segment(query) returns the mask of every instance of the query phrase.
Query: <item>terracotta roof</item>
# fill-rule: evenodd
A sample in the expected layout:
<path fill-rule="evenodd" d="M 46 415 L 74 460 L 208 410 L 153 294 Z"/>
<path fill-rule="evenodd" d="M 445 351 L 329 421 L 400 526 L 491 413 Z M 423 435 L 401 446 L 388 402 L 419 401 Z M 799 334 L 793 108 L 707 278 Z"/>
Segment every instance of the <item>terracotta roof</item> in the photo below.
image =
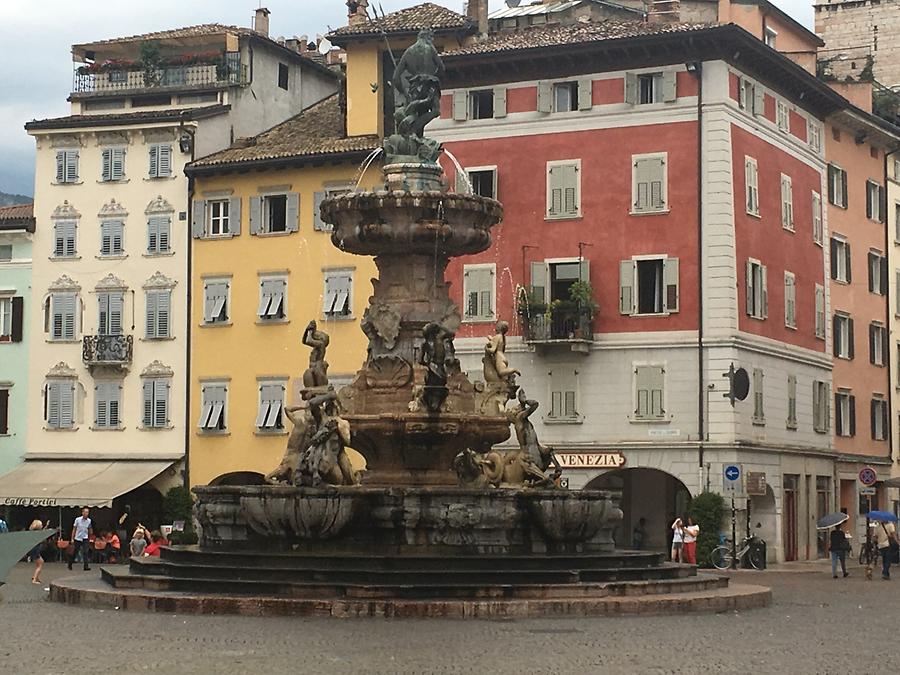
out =
<path fill-rule="evenodd" d="M 230 105 L 223 105 L 217 104 L 203 107 L 148 111 L 82 115 L 72 115 L 63 117 L 40 120 L 34 120 L 25 124 L 26 130 L 69 128 L 115 125 L 131 125 L 184 119 L 189 120 L 201 119 L 225 113 L 230 110 Z"/>
<path fill-rule="evenodd" d="M 571 45 L 607 40 L 695 31 L 709 28 L 712 24 L 674 23 L 647 23 L 643 21 L 624 21 L 606 20 L 602 21 L 570 24 L 565 25 L 555 24 L 525 28 L 519 31 L 494 34 L 484 40 L 444 52 L 442 58 L 483 54 Z"/>
<path fill-rule="evenodd" d="M 209 23 L 135 35 L 101 40 L 74 45 L 75 48 L 91 46 L 96 46 L 121 43 L 138 42 L 149 40 L 157 40 L 176 39 L 214 35 L 229 33 L 245 35 L 257 33 L 250 28 L 214 23 Z"/>
<path fill-rule="evenodd" d="M 431 28 L 436 31 L 460 29 L 475 30 L 475 24 L 467 17 L 441 6 L 431 3 L 423 3 L 409 8 L 390 13 L 368 21 L 341 27 L 329 34 L 328 38 L 334 42 L 339 42 L 342 37 L 359 37 L 395 33 L 413 33 L 425 28 Z"/>
<path fill-rule="evenodd" d="M 0 230 L 19 229 L 25 229 L 32 232 L 34 231 L 34 223 L 33 202 L 26 204 L 18 204 L 4 207 L 0 207 Z"/>
<path fill-rule="evenodd" d="M 303 111 L 299 114 L 251 139 L 238 143 L 227 149 L 197 160 L 188 165 L 187 173 L 197 173 L 197 169 L 283 160 L 299 160 L 347 154 L 363 154 L 381 146 L 381 139 L 374 135 L 347 137 L 344 133 L 344 116 L 340 106 L 339 96 L 335 94 Z"/>

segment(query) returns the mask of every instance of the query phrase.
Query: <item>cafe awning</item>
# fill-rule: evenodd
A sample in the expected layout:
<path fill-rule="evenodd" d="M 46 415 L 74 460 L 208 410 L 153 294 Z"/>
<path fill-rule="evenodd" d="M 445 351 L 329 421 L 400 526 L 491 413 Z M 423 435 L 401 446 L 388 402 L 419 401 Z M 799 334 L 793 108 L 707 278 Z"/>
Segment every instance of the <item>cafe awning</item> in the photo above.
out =
<path fill-rule="evenodd" d="M 37 506 L 68 507 L 75 506 L 110 507 L 113 499 L 134 489 L 153 479 L 173 464 L 173 460 L 101 460 L 27 459 L 21 465 L 0 477 L 0 505 L 11 506 Z"/>

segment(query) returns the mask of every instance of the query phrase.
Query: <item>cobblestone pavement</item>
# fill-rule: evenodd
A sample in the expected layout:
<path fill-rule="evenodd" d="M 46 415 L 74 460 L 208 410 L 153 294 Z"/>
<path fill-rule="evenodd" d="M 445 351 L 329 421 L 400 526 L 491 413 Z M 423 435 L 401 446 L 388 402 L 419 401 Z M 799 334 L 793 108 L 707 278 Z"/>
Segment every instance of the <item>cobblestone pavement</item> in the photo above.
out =
<path fill-rule="evenodd" d="M 479 673 L 493 674 L 564 673 L 862 673 L 887 672 L 868 655 L 873 649 L 897 660 L 900 653 L 900 573 L 895 581 L 866 581 L 856 564 L 849 579 L 832 580 L 829 569 L 821 564 L 769 572 L 736 572 L 741 580 L 773 587 L 774 601 L 769 609 L 690 616 L 500 621 L 394 620 L 374 619 L 342 620 L 170 615 L 122 612 L 65 606 L 47 602 L 44 587 L 30 584 L 31 567 L 20 563 L 0 593 L 0 673 L 7 675 L 156 672 L 184 675 L 215 673 L 315 673 L 320 674 Z M 61 564 L 47 564 L 44 581 L 71 574 Z"/>

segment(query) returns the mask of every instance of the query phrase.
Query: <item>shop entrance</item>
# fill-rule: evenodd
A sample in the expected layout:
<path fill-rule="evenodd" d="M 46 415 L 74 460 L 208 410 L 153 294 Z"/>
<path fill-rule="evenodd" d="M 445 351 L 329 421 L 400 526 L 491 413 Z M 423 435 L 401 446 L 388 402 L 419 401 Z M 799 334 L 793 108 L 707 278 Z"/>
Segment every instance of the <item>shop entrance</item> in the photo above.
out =
<path fill-rule="evenodd" d="M 798 557 L 798 530 L 797 525 L 799 476 L 786 474 L 783 478 L 783 513 L 783 542 L 785 561 L 796 561 Z"/>
<path fill-rule="evenodd" d="M 591 480 L 584 489 L 607 490 L 619 497 L 624 517 L 613 535 L 618 548 L 633 548 L 633 533 L 641 518 L 645 519 L 645 535 L 642 549 L 668 550 L 671 537 L 671 525 L 677 515 L 685 516 L 691 499 L 690 492 L 678 478 L 661 470 L 649 468 L 627 468 L 610 471 Z"/>

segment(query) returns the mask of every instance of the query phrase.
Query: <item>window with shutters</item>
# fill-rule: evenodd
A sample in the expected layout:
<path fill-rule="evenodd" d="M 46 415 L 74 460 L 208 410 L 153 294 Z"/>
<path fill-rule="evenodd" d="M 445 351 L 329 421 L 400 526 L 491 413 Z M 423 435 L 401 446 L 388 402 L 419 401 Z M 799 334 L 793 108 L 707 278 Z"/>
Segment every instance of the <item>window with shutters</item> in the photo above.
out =
<path fill-rule="evenodd" d="M 166 178 L 172 175 L 172 144 L 156 143 L 148 145 L 149 163 L 148 177 L 152 178 Z"/>
<path fill-rule="evenodd" d="M 812 224 L 813 240 L 815 244 L 822 245 L 824 238 L 821 195 L 813 190 L 812 195 Z"/>
<path fill-rule="evenodd" d="M 207 236 L 221 236 L 230 234 L 230 200 L 225 199 L 221 200 L 206 200 L 207 226 Z"/>
<path fill-rule="evenodd" d="M 120 181 L 125 178 L 125 148 L 104 148 L 101 153 L 101 181 L 105 182 Z"/>
<path fill-rule="evenodd" d="M 751 215 L 760 216 L 760 210 L 758 180 L 758 167 L 756 159 L 745 155 L 745 184 L 746 212 Z"/>
<path fill-rule="evenodd" d="M 490 198 L 497 199 L 497 167 L 476 167 L 466 169 L 466 177 L 468 181 L 468 186 L 458 175 L 457 187 L 457 191 L 461 193 L 471 192 L 471 194 Z"/>
<path fill-rule="evenodd" d="M 751 114 L 755 114 L 756 94 L 756 87 L 750 79 L 740 77 L 739 94 L 739 107 Z"/>
<path fill-rule="evenodd" d="M 473 120 L 482 119 L 489 119 L 494 117 L 494 91 L 491 89 L 471 91 L 468 94 L 468 117 Z"/>
<path fill-rule="evenodd" d="M 764 373 L 762 369 L 758 368 L 754 368 L 752 372 L 752 387 L 754 406 L 751 420 L 754 425 L 765 425 L 764 396 Z"/>
<path fill-rule="evenodd" d="M 75 429 L 75 390 L 77 382 L 74 378 L 55 378 L 46 382 L 44 389 L 44 417 L 47 429 Z"/>
<path fill-rule="evenodd" d="M 576 80 L 569 82 L 560 82 L 553 84 L 553 112 L 569 112 L 578 110 L 579 92 L 579 84 Z"/>
<path fill-rule="evenodd" d="M 12 336 L 12 297 L 4 297 L 0 296 L 0 342 L 11 342 Z"/>
<path fill-rule="evenodd" d="M 101 238 L 100 256 L 119 256 L 123 255 L 124 249 L 124 223 L 120 220 L 106 220 L 101 222 L 100 226 L 101 232 Z"/>
<path fill-rule="evenodd" d="M 895 244 L 900 244 L 900 203 L 894 203 L 894 216 L 895 220 L 894 224 L 895 234 Z"/>
<path fill-rule="evenodd" d="M 789 132 L 789 109 L 786 103 L 780 100 L 777 100 L 776 105 L 776 121 L 779 130 L 785 133 Z"/>
<path fill-rule="evenodd" d="M 768 310 L 767 295 L 767 268 L 757 260 L 748 259 L 745 272 L 746 278 L 746 313 L 753 318 L 766 319 Z"/>
<path fill-rule="evenodd" d="M 833 236 L 831 239 L 831 278 L 837 281 L 845 283 L 850 283 L 852 277 L 850 247 L 849 242 L 841 237 Z"/>
<path fill-rule="evenodd" d="M 816 338 L 824 340 L 826 335 L 826 321 L 825 298 L 825 291 L 824 286 L 817 284 L 815 286 L 815 334 Z"/>
<path fill-rule="evenodd" d="M 835 432 L 837 436 L 846 437 L 850 437 L 855 436 L 856 429 L 855 402 L 855 396 L 851 394 L 849 390 L 838 390 L 835 394 Z"/>
<path fill-rule="evenodd" d="M 554 369 L 548 373 L 550 403 L 545 422 L 552 423 L 581 421 L 582 417 L 578 410 L 578 376 L 577 371 L 571 368 L 560 367 Z"/>
<path fill-rule="evenodd" d="M 283 321 L 286 317 L 287 304 L 286 299 L 287 279 L 283 277 L 263 276 L 259 278 L 259 301 L 257 315 L 259 321 L 269 323 Z"/>
<path fill-rule="evenodd" d="M 261 233 L 266 233 L 285 232 L 287 228 L 287 195 L 270 195 L 262 198 L 262 215 L 263 213 Z"/>
<path fill-rule="evenodd" d="M 870 417 L 871 439 L 881 441 L 886 440 L 887 436 L 887 401 L 880 395 L 874 395 L 870 403 Z"/>
<path fill-rule="evenodd" d="M 810 148 L 813 152 L 817 153 L 821 152 L 822 147 L 821 136 L 821 127 L 811 118 L 807 120 L 807 141 Z"/>
<path fill-rule="evenodd" d="M 66 149 L 56 151 L 56 183 L 60 184 L 71 183 L 77 183 L 79 179 L 79 151 L 76 149 Z"/>
<path fill-rule="evenodd" d="M 10 389 L 6 386 L 0 386 L 0 436 L 10 435 L 10 408 L 9 404 L 10 398 Z"/>
<path fill-rule="evenodd" d="M 122 383 L 118 381 L 98 381 L 94 388 L 94 410 L 95 414 L 94 429 L 100 430 L 120 428 L 120 416 Z"/>
<path fill-rule="evenodd" d="M 639 155 L 632 155 L 632 210 L 633 214 L 664 212 L 668 210 L 667 191 L 667 153 Z"/>
<path fill-rule="evenodd" d="M 793 198 L 792 185 L 791 177 L 781 173 L 781 208 L 782 228 L 794 232 Z"/>
<path fill-rule="evenodd" d="M 869 326 L 869 359 L 871 364 L 881 367 L 887 365 L 887 329 L 881 322 L 872 322 Z"/>
<path fill-rule="evenodd" d="M 830 385 L 826 382 L 817 380 L 813 382 L 813 427 L 815 432 L 820 433 L 827 433 L 830 428 Z"/>
<path fill-rule="evenodd" d="M 355 187 L 354 183 L 341 182 L 333 185 L 326 185 L 324 190 L 314 192 L 313 199 L 313 222 L 315 231 L 330 232 L 333 230 L 333 224 L 325 222 L 321 216 L 321 205 L 327 199 L 335 198 L 354 191 Z"/>
<path fill-rule="evenodd" d="M 848 207 L 847 190 L 847 172 L 834 164 L 829 164 L 827 169 L 828 173 L 828 195 L 829 203 L 846 209 Z"/>
<path fill-rule="evenodd" d="M 326 318 L 352 318 L 352 294 L 353 274 L 352 270 L 325 270 L 323 304 L 323 313 Z"/>
<path fill-rule="evenodd" d="M 72 341 L 76 339 L 76 317 L 77 295 L 72 293 L 53 293 L 50 297 L 49 307 L 50 313 L 49 331 L 52 341 Z"/>
<path fill-rule="evenodd" d="M 637 76 L 638 94 L 638 104 L 649 104 L 663 102 L 663 76 L 660 72 L 651 74 L 642 74 Z"/>
<path fill-rule="evenodd" d="M 788 410 L 786 424 L 787 429 L 795 430 L 798 428 L 797 417 L 797 379 L 796 375 L 788 375 L 787 382 L 787 392 Z"/>
<path fill-rule="evenodd" d="M 885 188 L 872 180 L 866 180 L 866 210 L 867 218 L 877 222 L 884 222 L 883 206 L 885 197 Z"/>
<path fill-rule="evenodd" d="M 794 329 L 797 327 L 796 318 L 796 280 L 794 274 L 786 271 L 784 274 L 784 291 L 785 313 L 785 326 Z"/>
<path fill-rule="evenodd" d="M 660 256 L 646 256 L 620 262 L 620 313 L 627 315 L 665 315 L 679 310 L 679 259 Z"/>
<path fill-rule="evenodd" d="M 870 250 L 868 254 L 868 284 L 869 292 L 878 295 L 887 295 L 887 279 L 888 271 L 887 258 L 880 251 L 874 250 Z"/>
<path fill-rule="evenodd" d="M 147 255 L 154 255 L 165 254 L 170 252 L 171 230 L 171 216 L 152 216 L 148 218 L 147 227 Z"/>
<path fill-rule="evenodd" d="M 634 420 L 661 420 L 666 418 L 665 401 L 665 366 L 656 364 L 634 365 L 633 371 L 634 375 Z"/>
<path fill-rule="evenodd" d="M 205 279 L 204 284 L 204 306 L 203 325 L 226 325 L 230 323 L 230 279 Z"/>
<path fill-rule="evenodd" d="M 53 257 L 76 257 L 77 253 L 76 244 L 76 221 L 55 221 L 54 226 L 54 246 Z"/>
<path fill-rule="evenodd" d="M 284 428 L 283 411 L 286 387 L 286 381 L 260 381 L 259 386 L 259 396 L 258 411 L 255 423 L 257 430 L 261 432 L 281 432 Z"/>
<path fill-rule="evenodd" d="M 144 429 L 162 429 L 170 427 L 169 410 L 169 404 L 171 385 L 171 378 L 142 378 L 142 425 Z"/>
<path fill-rule="evenodd" d="M 122 335 L 124 303 L 124 293 L 118 292 L 104 292 L 98 293 L 98 335 Z"/>
<path fill-rule="evenodd" d="M 464 301 L 464 321 L 491 321 L 495 319 L 495 286 L 496 266 L 492 264 L 464 265 L 463 291 Z"/>
<path fill-rule="evenodd" d="M 547 162 L 547 209 L 546 218 L 551 219 L 557 219 L 579 217 L 581 213 L 581 160 L 567 160 Z"/>
<path fill-rule="evenodd" d="M 853 321 L 851 317 L 845 314 L 835 313 L 833 320 L 833 353 L 835 357 L 847 359 L 854 359 L 854 346 Z"/>
<path fill-rule="evenodd" d="M 171 337 L 171 299 L 172 293 L 170 289 L 146 290 L 145 295 L 146 310 L 145 323 L 145 338 L 150 339 L 166 339 Z"/>
<path fill-rule="evenodd" d="M 200 417 L 198 421 L 198 427 L 201 433 L 222 432 L 227 430 L 227 397 L 228 385 L 223 382 L 205 382 L 201 384 Z"/>

